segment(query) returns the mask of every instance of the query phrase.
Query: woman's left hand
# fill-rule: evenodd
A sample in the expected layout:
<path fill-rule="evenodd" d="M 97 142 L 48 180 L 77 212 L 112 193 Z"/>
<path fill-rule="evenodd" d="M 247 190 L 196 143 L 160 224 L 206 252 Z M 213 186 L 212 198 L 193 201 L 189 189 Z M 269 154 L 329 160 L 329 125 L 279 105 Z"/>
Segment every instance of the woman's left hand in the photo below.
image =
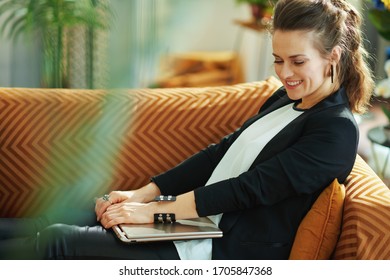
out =
<path fill-rule="evenodd" d="M 138 224 L 142 224 L 153 223 L 154 219 L 153 215 L 155 211 L 156 202 L 147 203 L 127 202 L 114 204 L 108 207 L 106 211 L 102 216 L 100 221 L 104 228 L 108 229 L 115 225 L 125 223 Z"/>

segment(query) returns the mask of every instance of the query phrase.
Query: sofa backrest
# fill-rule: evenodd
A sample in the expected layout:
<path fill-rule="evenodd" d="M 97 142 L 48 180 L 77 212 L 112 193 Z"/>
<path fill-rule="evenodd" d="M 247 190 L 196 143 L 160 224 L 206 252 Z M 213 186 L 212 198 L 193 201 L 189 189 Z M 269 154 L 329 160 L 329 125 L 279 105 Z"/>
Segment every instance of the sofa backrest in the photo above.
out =
<path fill-rule="evenodd" d="M 0 88 L 0 217 L 18 217 L 38 214 L 63 204 L 69 206 L 89 202 L 95 196 L 99 196 L 113 189 L 125 190 L 137 188 L 147 183 L 152 175 L 158 174 L 179 163 L 184 159 L 236 129 L 248 118 L 256 114 L 262 104 L 281 84 L 276 78 L 271 77 L 265 81 L 218 87 L 162 89 L 111 90 L 39 89 L 15 88 Z"/>

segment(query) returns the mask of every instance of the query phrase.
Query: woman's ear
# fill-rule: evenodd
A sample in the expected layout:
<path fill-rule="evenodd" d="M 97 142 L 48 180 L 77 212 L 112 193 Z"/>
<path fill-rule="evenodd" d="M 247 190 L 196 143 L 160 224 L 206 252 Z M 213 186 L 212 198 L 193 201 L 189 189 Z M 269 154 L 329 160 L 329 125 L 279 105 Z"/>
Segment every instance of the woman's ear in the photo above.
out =
<path fill-rule="evenodd" d="M 337 45 L 333 48 L 330 56 L 330 60 L 334 62 L 336 62 L 336 64 L 340 61 L 341 57 L 342 51 L 341 47 Z"/>
<path fill-rule="evenodd" d="M 335 76 L 337 80 L 338 72 L 338 64 L 341 58 L 342 52 L 342 48 L 338 45 L 333 48 L 329 58 L 330 60 L 330 73 L 329 75 L 331 79 L 331 83 L 333 84 L 334 82 Z"/>

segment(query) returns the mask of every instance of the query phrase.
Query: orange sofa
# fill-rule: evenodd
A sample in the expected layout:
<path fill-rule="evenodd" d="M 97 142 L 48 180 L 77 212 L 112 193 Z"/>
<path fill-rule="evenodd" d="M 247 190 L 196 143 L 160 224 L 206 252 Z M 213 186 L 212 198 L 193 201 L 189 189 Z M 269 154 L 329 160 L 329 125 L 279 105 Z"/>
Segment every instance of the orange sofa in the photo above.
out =
<path fill-rule="evenodd" d="M 152 175 L 159 173 L 177 164 L 187 157 L 239 127 L 246 119 L 255 114 L 263 103 L 281 84 L 275 77 L 263 81 L 227 86 L 197 88 L 92 90 L 20 88 L 0 88 L 0 217 L 20 217 L 38 215 L 62 205 L 77 205 L 81 203 L 91 203 L 92 199 L 114 189 L 124 190 L 137 188 L 147 183 Z M 390 190 L 358 155 L 353 170 L 345 183 L 345 197 L 343 203 L 341 224 L 336 243 L 329 258 L 338 259 L 390 259 Z"/>

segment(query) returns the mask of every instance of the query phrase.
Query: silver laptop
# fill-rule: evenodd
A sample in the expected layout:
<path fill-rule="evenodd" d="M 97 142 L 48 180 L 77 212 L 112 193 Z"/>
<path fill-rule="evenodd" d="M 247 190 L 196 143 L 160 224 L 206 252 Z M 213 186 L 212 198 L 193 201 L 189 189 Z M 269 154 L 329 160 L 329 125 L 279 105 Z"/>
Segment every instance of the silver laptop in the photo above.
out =
<path fill-rule="evenodd" d="M 113 230 L 121 241 L 130 243 L 133 242 L 146 242 L 155 241 L 178 240 L 198 239 L 207 238 L 218 238 L 222 237 L 223 233 L 211 220 L 206 217 L 202 218 L 185 220 L 178 220 L 174 223 L 141 224 L 122 224 L 113 227 Z"/>

